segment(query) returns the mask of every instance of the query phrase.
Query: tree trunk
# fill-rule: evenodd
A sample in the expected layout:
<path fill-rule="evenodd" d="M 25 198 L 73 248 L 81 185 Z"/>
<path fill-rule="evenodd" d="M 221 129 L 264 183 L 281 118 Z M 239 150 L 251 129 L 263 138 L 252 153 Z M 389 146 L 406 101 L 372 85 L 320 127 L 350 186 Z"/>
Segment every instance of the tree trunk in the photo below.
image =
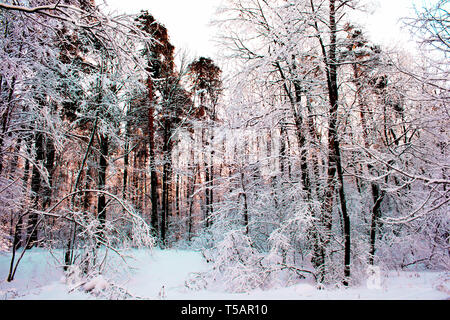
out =
<path fill-rule="evenodd" d="M 35 165 L 33 165 L 32 175 L 31 180 L 31 190 L 32 194 L 31 196 L 33 209 L 39 210 L 39 202 L 41 194 L 41 186 L 42 182 L 41 175 L 40 171 L 36 165 L 42 164 L 44 159 L 43 137 L 43 133 L 38 131 L 35 135 Z M 27 249 L 31 248 L 37 243 L 38 237 L 38 231 L 36 227 L 38 220 L 38 214 L 33 210 L 32 211 L 29 216 L 28 221 L 28 229 L 27 233 L 29 238 Z"/>
<path fill-rule="evenodd" d="M 157 177 L 155 159 L 155 145 L 154 136 L 155 132 L 154 123 L 153 91 L 153 87 L 152 80 L 149 78 L 147 82 L 147 86 L 149 91 L 148 95 L 149 95 L 148 123 L 149 154 L 150 176 L 150 186 L 152 211 L 151 212 L 151 224 L 153 231 L 154 236 L 157 236 L 158 232 L 158 213 L 157 204 L 158 200 L 157 189 Z"/>
<path fill-rule="evenodd" d="M 282 178 L 283 177 L 284 177 L 286 169 L 286 161 L 287 155 L 286 157 L 287 147 L 286 148 L 287 141 L 287 131 L 284 123 L 280 123 L 280 137 L 279 158 L 279 166 Z"/>
<path fill-rule="evenodd" d="M 350 246 L 351 242 L 350 233 L 350 221 L 348 213 L 344 189 L 344 184 L 342 162 L 337 130 L 338 108 L 338 102 L 337 63 L 336 56 L 337 52 L 336 41 L 337 26 L 335 0 L 329 0 L 329 18 L 330 38 L 329 51 L 327 56 L 326 49 L 319 35 L 319 39 L 326 68 L 327 86 L 330 106 L 329 110 L 328 129 L 328 158 L 327 181 L 327 189 L 325 193 L 323 218 L 322 223 L 325 228 L 325 239 L 321 249 L 321 256 L 319 259 L 323 266 L 320 278 L 323 278 L 325 263 L 326 248 L 330 239 L 329 235 L 332 225 L 332 216 L 334 197 L 334 192 L 336 187 L 335 174 L 339 182 L 338 191 L 343 224 L 344 242 L 344 277 L 343 284 L 348 286 L 348 279 L 350 276 Z"/>
<path fill-rule="evenodd" d="M 169 195 L 170 191 L 172 166 L 171 163 L 171 154 L 172 150 L 171 146 L 172 144 L 170 140 L 171 125 L 168 119 L 165 123 L 164 135 L 163 152 L 164 163 L 163 165 L 162 188 L 162 209 L 160 229 L 161 243 L 163 247 L 166 245 L 166 234 L 168 226 L 168 219 L 170 215 Z"/>
<path fill-rule="evenodd" d="M 213 213 L 214 193 L 213 195 L 214 179 L 214 156 L 215 152 L 213 147 L 213 143 L 214 137 L 213 129 L 211 126 L 211 131 L 210 140 L 209 144 L 211 148 L 210 150 L 209 169 L 209 180 L 208 184 L 209 192 L 209 218 L 207 222 L 207 227 L 211 226 L 212 221 L 210 217 Z M 215 116 L 214 115 L 213 120 L 214 121 L 215 120 Z"/>
<path fill-rule="evenodd" d="M 210 218 L 211 200 L 210 187 L 211 179 L 210 166 L 208 163 L 207 151 L 209 144 L 209 140 L 207 137 L 207 132 L 206 128 L 202 128 L 201 132 L 202 136 L 202 141 L 203 159 L 203 163 L 205 174 L 205 227 L 208 228 L 209 226 Z"/>
<path fill-rule="evenodd" d="M 374 257 L 376 249 L 376 235 L 379 225 L 378 221 L 381 216 L 381 204 L 384 198 L 384 192 L 380 188 L 378 184 L 372 182 L 370 183 L 371 189 L 373 204 L 371 215 L 370 240 L 370 244 L 368 264 L 373 265 L 374 263 Z M 368 139 L 368 129 L 365 115 L 366 109 L 365 103 L 361 93 L 362 89 L 362 85 L 360 82 L 361 72 L 359 72 L 357 64 L 353 64 L 354 81 L 356 86 L 356 90 L 358 94 L 358 102 L 360 110 L 360 117 L 362 132 L 363 141 L 365 148 L 369 148 L 370 146 Z M 367 169 L 370 174 L 374 169 L 371 164 L 367 164 Z"/>
<path fill-rule="evenodd" d="M 338 90 L 337 78 L 336 43 L 336 21 L 335 0 L 330 0 L 330 25 L 331 33 L 329 59 L 329 68 L 330 72 L 329 83 L 330 115 L 329 126 L 329 148 L 332 148 L 329 153 L 330 157 L 329 159 L 330 163 L 335 163 L 339 182 L 339 186 L 338 188 L 341 207 L 341 211 L 344 227 L 344 279 L 343 284 L 348 286 L 348 279 L 350 276 L 350 256 L 351 252 L 350 223 L 344 189 L 344 184 L 342 164 L 341 154 L 337 131 Z"/>
<path fill-rule="evenodd" d="M 2 113 L 1 122 L 1 131 L 2 129 L 0 136 L 0 174 L 2 173 L 3 169 L 3 150 L 4 138 L 6 133 L 8 129 L 8 124 L 12 108 L 11 104 L 13 96 L 16 81 L 16 77 L 14 75 L 12 78 L 11 85 L 9 89 L 8 97 L 6 103 L 6 110 Z M 1 95 L 1 90 L 0 93 Z"/>
<path fill-rule="evenodd" d="M 191 241 L 193 225 L 193 212 L 195 185 L 197 181 L 197 175 L 199 171 L 199 165 L 194 165 L 193 152 L 194 151 L 191 151 L 191 155 L 192 173 L 192 178 L 188 180 L 190 180 L 190 184 L 189 184 L 187 197 L 189 206 L 188 217 L 188 241 Z"/>
<path fill-rule="evenodd" d="M 248 205 L 247 193 L 246 191 L 244 179 L 244 172 L 241 167 L 240 181 L 241 183 L 242 192 L 241 194 L 243 198 L 243 207 L 245 232 L 246 235 L 250 234 L 249 233 L 249 224 Z"/>
<path fill-rule="evenodd" d="M 108 153 L 109 141 L 108 137 L 102 134 L 99 134 L 99 144 L 100 152 L 98 174 L 98 190 L 105 190 L 106 183 L 107 161 Z M 101 243 L 106 241 L 104 230 L 106 219 L 106 198 L 104 193 L 99 193 L 97 200 L 97 218 L 99 222 L 99 226 L 98 229 L 99 233 L 97 247 L 101 246 Z"/>
<path fill-rule="evenodd" d="M 43 197 L 43 202 L 42 206 L 44 210 L 46 208 L 50 205 L 51 201 L 53 183 L 54 165 L 56 153 L 54 143 L 51 137 L 47 136 L 46 139 L 45 162 L 45 167 L 47 171 L 48 175 L 48 180 L 49 184 L 44 186 Z"/>

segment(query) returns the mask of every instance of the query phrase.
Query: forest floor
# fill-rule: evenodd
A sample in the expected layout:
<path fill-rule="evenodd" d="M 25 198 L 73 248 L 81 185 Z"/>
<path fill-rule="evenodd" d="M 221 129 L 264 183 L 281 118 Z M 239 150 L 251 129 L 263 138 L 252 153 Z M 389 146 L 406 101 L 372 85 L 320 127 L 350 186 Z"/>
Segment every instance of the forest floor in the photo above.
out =
<path fill-rule="evenodd" d="M 186 285 L 186 280 L 195 273 L 207 271 L 211 266 L 205 261 L 200 252 L 185 250 L 133 250 L 131 258 L 127 259 L 130 269 L 116 263 L 105 272 L 108 282 L 100 276 L 85 284 L 74 276 L 71 283 L 67 283 L 59 261 L 62 257 L 62 252 L 58 251 L 51 253 L 42 249 L 33 249 L 25 253 L 19 265 L 14 281 L 6 282 L 9 269 L 11 253 L 0 253 L 0 299 L 51 300 L 63 300 L 108 299 L 101 291 L 111 285 L 117 285 L 129 292 L 134 298 L 180 300 L 272 300 L 331 299 L 352 300 L 356 299 L 373 300 L 416 300 L 441 300 L 450 298 L 450 280 L 448 272 L 410 271 L 397 271 L 383 272 L 381 276 L 379 286 L 372 286 L 365 284 L 348 288 L 327 288 L 318 291 L 313 283 L 306 280 L 287 287 L 275 287 L 269 290 L 256 290 L 246 293 L 229 293 L 217 286 L 213 289 L 191 290 Z M 83 289 L 93 289 L 88 293 Z M 111 282 L 111 274 L 115 280 Z"/>

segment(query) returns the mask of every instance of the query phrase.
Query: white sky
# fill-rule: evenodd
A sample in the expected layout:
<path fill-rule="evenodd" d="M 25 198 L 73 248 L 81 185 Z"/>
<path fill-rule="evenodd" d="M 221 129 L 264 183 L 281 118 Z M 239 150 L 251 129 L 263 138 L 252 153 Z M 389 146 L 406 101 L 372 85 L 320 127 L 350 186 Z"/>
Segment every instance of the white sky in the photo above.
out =
<path fill-rule="evenodd" d="M 214 15 L 216 8 L 223 0 L 102 0 L 118 12 L 135 13 L 143 9 L 148 11 L 159 21 L 165 25 L 168 30 L 171 41 L 178 50 L 187 49 L 191 56 L 208 56 L 214 59 L 215 55 L 214 35 L 212 29 L 209 25 Z M 401 30 L 397 22 L 398 18 L 406 14 L 412 15 L 412 4 L 419 6 L 425 0 L 362 0 L 373 3 L 370 7 L 373 14 L 362 14 L 359 20 L 365 25 L 370 38 L 375 43 L 392 46 L 393 44 L 402 45 L 407 44 L 408 40 L 406 32 Z"/>
<path fill-rule="evenodd" d="M 401 46 L 414 47 L 409 45 L 410 36 L 407 30 L 402 30 L 400 26 L 401 24 L 398 20 L 403 17 L 416 15 L 413 9 L 414 4 L 419 9 L 421 8 L 422 4 L 425 0 L 362 0 L 366 3 L 370 3 L 369 6 L 372 9 L 370 13 L 361 14 L 359 20 L 365 26 L 368 37 L 374 42 L 372 43 L 390 46 L 396 45 Z"/>
<path fill-rule="evenodd" d="M 191 56 L 204 56 L 214 58 L 215 52 L 212 29 L 209 25 L 218 5 L 223 0 L 103 0 L 110 7 L 117 9 L 118 12 L 135 13 L 141 10 L 147 10 L 160 22 L 168 29 L 171 42 L 178 50 L 187 49 Z"/>

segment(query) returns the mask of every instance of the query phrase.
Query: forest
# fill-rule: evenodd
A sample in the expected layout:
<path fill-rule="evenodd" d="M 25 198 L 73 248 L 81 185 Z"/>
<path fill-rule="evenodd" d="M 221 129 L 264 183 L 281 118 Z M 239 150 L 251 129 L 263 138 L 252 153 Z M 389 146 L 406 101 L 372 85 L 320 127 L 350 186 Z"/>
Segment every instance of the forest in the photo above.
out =
<path fill-rule="evenodd" d="M 316 289 L 356 287 L 372 275 L 391 270 L 443 271 L 447 297 L 450 293 L 449 142 L 449 66 L 450 42 L 448 1 L 438 0 L 416 8 L 416 16 L 403 18 L 403 31 L 414 39 L 415 50 L 391 48 L 372 42 L 360 25 L 349 17 L 365 7 L 357 0 L 225 0 L 214 18 L 222 57 L 215 59 L 203 56 L 193 57 L 171 44 L 170 31 L 148 9 L 135 14 L 112 14 L 93 0 L 1 0 L 0 9 L 0 244 L 3 284 L 15 283 L 32 252 L 50 254 L 75 290 L 127 262 L 132 250 L 188 250 L 199 253 L 209 269 L 191 274 L 185 284 L 191 291 L 214 287 L 219 282 L 225 292 L 241 293 L 310 281 Z M 117 285 L 109 287 L 109 297 L 135 297 Z"/>

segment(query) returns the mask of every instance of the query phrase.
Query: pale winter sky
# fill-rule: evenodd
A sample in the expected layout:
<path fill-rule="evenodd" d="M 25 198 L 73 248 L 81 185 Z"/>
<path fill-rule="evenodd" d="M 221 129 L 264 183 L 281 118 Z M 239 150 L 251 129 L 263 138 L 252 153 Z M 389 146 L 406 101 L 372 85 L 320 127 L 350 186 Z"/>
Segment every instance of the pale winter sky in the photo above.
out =
<path fill-rule="evenodd" d="M 135 13 L 142 9 L 147 10 L 159 21 L 167 27 L 171 41 L 177 49 L 186 49 L 194 56 L 208 56 L 214 59 L 216 49 L 214 43 L 214 34 L 212 29 L 209 25 L 217 7 L 223 0 L 104 0 L 110 7 L 118 12 Z M 369 5 L 373 14 L 361 14 L 359 20 L 365 25 L 371 39 L 376 43 L 388 45 L 407 43 L 406 31 L 401 31 L 396 21 L 403 15 L 412 13 L 411 7 L 414 3 L 419 7 L 424 0 L 362 0 L 373 4 Z"/>
<path fill-rule="evenodd" d="M 171 41 L 177 49 L 187 49 L 194 56 L 208 56 L 214 59 L 215 53 L 212 28 L 209 25 L 218 5 L 220 4 L 222 0 L 103 0 L 107 3 L 109 7 L 116 8 L 118 12 L 134 13 L 143 10 L 147 10 L 160 22 L 168 29 L 169 34 Z"/>

